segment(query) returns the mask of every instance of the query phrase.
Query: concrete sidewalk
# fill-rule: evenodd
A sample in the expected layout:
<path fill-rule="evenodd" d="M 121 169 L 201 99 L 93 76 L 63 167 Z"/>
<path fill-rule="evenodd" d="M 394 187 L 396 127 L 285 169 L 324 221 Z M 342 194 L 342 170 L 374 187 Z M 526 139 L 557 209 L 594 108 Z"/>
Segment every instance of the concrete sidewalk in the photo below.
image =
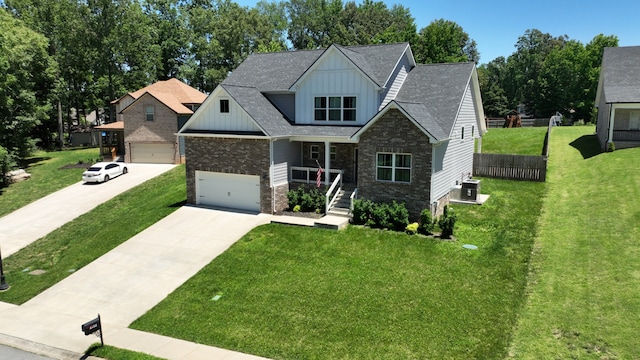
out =
<path fill-rule="evenodd" d="M 3 257 L 9 256 L 61 226 L 121 193 L 134 187 L 175 167 L 175 165 L 163 164 L 126 164 L 129 170 L 128 174 L 117 177 L 106 183 L 96 184 L 86 184 L 80 182 L 58 191 L 0 218 L 0 244 Z"/>
<path fill-rule="evenodd" d="M 0 303 L 0 333 L 53 347 L 81 353 L 98 339 L 93 336 L 84 336 L 79 326 L 100 314 L 103 325 L 105 343 L 116 347 L 148 353 L 162 358 L 184 360 L 211 359 L 260 359 L 253 356 L 128 329 L 128 325 L 149 310 L 254 227 L 269 222 L 272 216 L 265 214 L 247 214 L 192 207 L 183 207 L 21 306 Z"/>

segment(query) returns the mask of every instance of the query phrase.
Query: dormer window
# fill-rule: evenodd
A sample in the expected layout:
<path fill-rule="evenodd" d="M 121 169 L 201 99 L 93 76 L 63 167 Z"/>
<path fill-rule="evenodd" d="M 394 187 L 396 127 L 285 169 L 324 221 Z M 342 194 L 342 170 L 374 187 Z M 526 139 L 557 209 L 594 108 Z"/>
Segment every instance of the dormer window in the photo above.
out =
<path fill-rule="evenodd" d="M 314 121 L 356 121 L 356 97 L 352 96 L 323 96 L 314 98 Z"/>

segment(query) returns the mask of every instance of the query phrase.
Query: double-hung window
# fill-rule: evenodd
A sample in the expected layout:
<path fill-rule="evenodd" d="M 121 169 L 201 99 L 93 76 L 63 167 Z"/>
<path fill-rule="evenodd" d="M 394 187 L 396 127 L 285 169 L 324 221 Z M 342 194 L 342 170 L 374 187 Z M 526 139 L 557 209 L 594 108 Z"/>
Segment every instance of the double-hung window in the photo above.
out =
<path fill-rule="evenodd" d="M 376 180 L 380 181 L 384 181 L 408 183 L 411 181 L 411 154 L 393 153 L 377 153 L 376 172 Z"/>
<path fill-rule="evenodd" d="M 145 113 L 146 121 L 154 121 L 154 106 L 152 105 L 148 105 L 146 106 L 145 107 Z"/>
<path fill-rule="evenodd" d="M 314 121 L 356 121 L 356 97 L 352 96 L 321 96 L 319 97 L 314 97 Z"/>

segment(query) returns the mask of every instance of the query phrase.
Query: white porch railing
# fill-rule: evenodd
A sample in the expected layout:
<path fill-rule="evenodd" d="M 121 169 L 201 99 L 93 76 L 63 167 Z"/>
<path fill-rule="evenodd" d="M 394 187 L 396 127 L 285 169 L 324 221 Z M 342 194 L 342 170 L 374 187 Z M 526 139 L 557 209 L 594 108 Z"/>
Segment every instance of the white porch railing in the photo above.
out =
<path fill-rule="evenodd" d="M 356 198 L 357 200 L 357 194 L 358 190 L 359 189 L 355 188 L 350 197 L 350 213 L 353 214 L 354 206 L 354 202 Z"/>
<path fill-rule="evenodd" d="M 318 167 L 303 167 L 291 166 L 289 169 L 289 178 L 291 182 L 315 183 L 317 179 L 317 175 Z M 329 169 L 330 179 L 337 177 L 337 174 L 342 174 L 342 170 L 338 169 Z M 324 176 L 326 176 L 326 169 L 323 169 L 322 183 L 324 183 Z"/>
<path fill-rule="evenodd" d="M 340 172 L 336 177 L 326 194 L 325 196 L 326 198 L 325 210 L 325 214 L 327 214 L 330 208 L 334 203 L 342 188 L 342 173 L 340 170 Z M 331 197 L 331 196 L 333 193 L 333 197 Z M 335 193 L 334 195 L 334 191 L 335 189 Z"/>

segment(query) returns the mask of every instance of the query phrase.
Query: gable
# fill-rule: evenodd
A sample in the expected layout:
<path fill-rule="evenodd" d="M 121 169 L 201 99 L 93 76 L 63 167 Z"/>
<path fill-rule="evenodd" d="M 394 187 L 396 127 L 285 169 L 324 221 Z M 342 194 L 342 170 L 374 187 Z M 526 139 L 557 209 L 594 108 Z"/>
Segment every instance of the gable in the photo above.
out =
<path fill-rule="evenodd" d="M 256 123 L 222 86 L 218 86 L 204 102 L 196 112 L 180 131 L 180 133 L 195 132 L 230 133 L 258 133 L 263 134 L 262 130 Z M 221 105 L 221 100 L 228 102 L 228 112 L 223 112 Z"/>

